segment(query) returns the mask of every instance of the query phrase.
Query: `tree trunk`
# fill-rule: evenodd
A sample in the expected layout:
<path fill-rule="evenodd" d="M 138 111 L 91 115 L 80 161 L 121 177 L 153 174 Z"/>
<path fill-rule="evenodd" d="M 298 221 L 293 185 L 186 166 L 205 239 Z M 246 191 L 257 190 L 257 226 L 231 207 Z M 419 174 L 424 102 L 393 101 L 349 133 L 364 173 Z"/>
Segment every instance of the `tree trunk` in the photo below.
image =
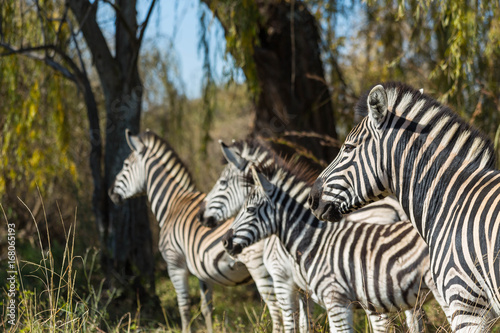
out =
<path fill-rule="evenodd" d="M 337 139 L 335 122 L 330 93 L 325 77 L 320 52 L 320 39 L 316 21 L 302 1 L 253 0 L 260 17 L 255 23 L 257 27 L 257 40 L 254 46 L 253 58 L 260 90 L 256 104 L 256 116 L 252 135 L 261 135 L 265 137 L 277 137 L 288 131 L 311 131 Z M 322 140 L 314 136 L 299 136 L 295 139 L 319 158 L 329 162 L 338 152 L 338 148 L 321 145 Z M 221 21 L 227 36 L 229 23 Z M 221 19 L 219 9 L 213 8 L 215 14 Z M 211 0 L 202 0 L 210 6 Z M 288 140 L 294 140 L 291 136 Z"/>
<path fill-rule="evenodd" d="M 322 61 L 320 57 L 320 39 L 315 18 L 311 14 L 303 3 L 299 1 L 283 2 L 256 1 L 259 12 L 262 18 L 258 34 L 259 44 L 254 49 L 254 61 L 256 66 L 260 89 L 257 105 L 254 133 L 266 136 L 274 136 L 279 135 L 286 131 L 312 131 L 336 138 L 335 123 L 330 94 L 325 78 Z M 329 149 L 305 140 L 304 144 L 318 157 L 327 161 L 333 158 L 332 153 Z"/>
<path fill-rule="evenodd" d="M 120 0 L 116 4 L 117 12 L 116 31 L 116 55 L 112 56 L 105 39 L 97 23 L 96 16 L 98 1 L 91 4 L 88 0 L 69 0 L 68 3 L 79 24 L 84 37 L 92 55 L 105 97 L 106 113 L 106 140 L 104 162 L 104 173 L 102 191 L 103 204 L 95 209 L 101 210 L 104 249 L 102 255 L 102 262 L 112 283 L 118 282 L 124 290 L 129 290 L 135 299 L 136 294 L 154 293 L 154 263 L 152 251 L 152 238 L 148 218 L 148 209 L 145 198 L 138 198 L 126 201 L 122 206 L 116 206 L 110 201 L 106 190 L 111 186 L 125 159 L 131 153 L 125 138 L 125 128 L 137 134 L 140 128 L 141 103 L 143 88 L 138 72 L 137 61 L 141 41 L 137 39 L 136 2 Z"/>

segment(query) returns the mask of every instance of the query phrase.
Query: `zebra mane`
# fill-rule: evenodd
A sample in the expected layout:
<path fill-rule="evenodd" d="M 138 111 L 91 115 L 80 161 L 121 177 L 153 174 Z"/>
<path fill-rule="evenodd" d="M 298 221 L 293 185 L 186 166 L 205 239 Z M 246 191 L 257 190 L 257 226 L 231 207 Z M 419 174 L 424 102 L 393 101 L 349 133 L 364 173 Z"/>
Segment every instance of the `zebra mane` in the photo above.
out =
<path fill-rule="evenodd" d="M 472 126 L 463 119 L 449 107 L 440 103 L 430 96 L 408 85 L 398 82 L 388 82 L 382 84 L 387 93 L 389 112 L 394 114 L 399 117 L 418 123 L 424 127 L 428 126 L 431 130 L 441 119 L 448 118 L 454 124 L 458 124 L 457 133 L 470 134 L 469 138 L 478 142 L 481 147 L 475 154 L 482 155 L 481 160 L 493 167 L 496 162 L 496 158 L 493 143 L 487 136 Z M 368 113 L 367 99 L 371 88 L 362 95 L 355 107 L 356 114 L 362 117 L 366 117 Z M 420 104 L 420 108 L 412 108 Z"/>
<path fill-rule="evenodd" d="M 259 154 L 267 153 L 268 156 L 275 156 L 276 154 L 262 138 L 258 137 L 256 138 L 248 138 L 244 140 L 233 141 L 235 142 L 231 145 L 235 147 L 242 153 L 241 157 L 248 160 L 248 157 L 253 156 Z"/>
<path fill-rule="evenodd" d="M 311 187 L 319 175 L 318 171 L 312 168 L 305 162 L 300 160 L 294 156 L 292 156 L 284 159 L 282 158 L 275 159 L 275 163 L 260 163 L 254 166 L 258 172 L 264 175 L 270 180 L 283 180 L 289 176 L 293 177 L 293 185 L 302 182 Z M 249 186 L 254 185 L 254 181 L 251 172 L 248 172 L 244 177 L 244 182 Z"/>
<path fill-rule="evenodd" d="M 174 160 L 176 165 L 180 165 L 180 170 L 176 174 L 176 179 L 180 183 L 186 188 L 194 189 L 194 183 L 193 178 L 189 170 L 184 163 L 175 150 L 170 145 L 167 141 L 153 132 L 148 130 L 149 131 L 141 132 L 138 136 L 144 144 L 146 150 L 150 156 L 155 156 L 159 158 L 163 156 L 169 151 L 171 152 L 169 160 Z"/>

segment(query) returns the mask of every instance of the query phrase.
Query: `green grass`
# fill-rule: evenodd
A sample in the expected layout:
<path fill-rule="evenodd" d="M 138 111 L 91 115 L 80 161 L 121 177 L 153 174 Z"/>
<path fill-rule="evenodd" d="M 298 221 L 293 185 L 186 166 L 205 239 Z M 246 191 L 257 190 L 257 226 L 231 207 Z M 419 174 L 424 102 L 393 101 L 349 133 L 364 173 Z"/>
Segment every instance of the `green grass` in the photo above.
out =
<path fill-rule="evenodd" d="M 0 326 L 7 332 L 180 332 L 181 328 L 175 290 L 167 275 L 164 263 L 158 263 L 156 282 L 156 291 L 160 301 L 163 317 L 153 317 L 140 305 L 131 310 L 124 304 L 116 290 L 104 289 L 105 281 L 99 266 L 99 252 L 95 249 L 79 250 L 75 243 L 79 239 L 76 218 L 67 230 L 61 222 L 65 237 L 65 243 L 61 244 L 51 239 L 49 233 L 41 235 L 34 217 L 33 219 L 38 233 L 36 241 L 16 240 L 16 249 L 18 253 L 18 273 L 16 289 L 17 320 L 14 327 L 7 323 L 7 282 L 3 288 L 4 297 L 0 304 L 2 311 Z M 214 312 L 213 316 L 214 332 L 272 332 L 272 322 L 265 305 L 253 284 L 229 288 L 215 286 L 213 298 Z M 450 330 L 445 317 L 436 301 L 432 300 L 424 305 L 427 318 L 426 332 L 445 332 Z M 198 280 L 194 277 L 190 277 L 189 282 L 192 304 L 191 309 L 192 319 L 191 326 L 194 332 L 206 332 L 204 319 L 201 313 Z M 319 306 L 315 306 L 313 322 L 315 332 L 328 332 L 328 326 L 326 314 Z M 356 310 L 354 318 L 354 332 L 370 332 L 369 325 L 363 310 Z M 398 313 L 393 316 L 394 324 L 393 332 L 408 332 L 404 324 L 404 313 Z M 7 281 L 4 268 L 0 273 L 0 281 Z M 493 332 L 500 333 L 500 327 L 494 327 Z M 0 214 L 4 210 L 0 204 Z M 8 218 L 3 214 L 6 223 Z"/>

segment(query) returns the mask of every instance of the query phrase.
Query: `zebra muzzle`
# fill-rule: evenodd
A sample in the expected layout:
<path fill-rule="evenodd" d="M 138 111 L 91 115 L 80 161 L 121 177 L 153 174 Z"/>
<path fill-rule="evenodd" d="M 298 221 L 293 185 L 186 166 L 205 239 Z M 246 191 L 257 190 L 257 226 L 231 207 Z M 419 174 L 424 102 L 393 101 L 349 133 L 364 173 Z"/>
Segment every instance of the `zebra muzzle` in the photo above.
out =
<path fill-rule="evenodd" d="M 206 217 L 205 215 L 206 209 L 206 202 L 204 201 L 200 204 L 200 208 L 197 214 L 197 217 L 200 223 L 204 226 L 209 228 L 213 228 L 217 226 L 217 221 L 215 217 L 211 216 Z"/>
<path fill-rule="evenodd" d="M 108 194 L 110 198 L 114 204 L 118 205 L 123 203 L 123 198 L 118 194 L 114 192 L 114 186 L 113 186 L 108 190 Z"/>
<path fill-rule="evenodd" d="M 338 222 L 342 219 L 343 215 L 340 212 L 340 207 L 338 203 L 326 203 L 322 200 L 320 200 L 319 206 L 317 210 L 320 211 L 319 216 L 315 214 L 318 218 L 319 219 L 323 221 L 334 222 Z"/>
<path fill-rule="evenodd" d="M 233 230 L 231 227 L 226 233 L 222 239 L 222 242 L 225 249 L 231 256 L 236 255 L 241 253 L 243 249 L 242 245 L 238 243 L 234 244 L 233 239 Z"/>
<path fill-rule="evenodd" d="M 323 190 L 322 186 L 323 182 L 321 178 L 318 178 L 314 183 L 309 194 L 308 199 L 308 203 L 310 208 L 313 212 L 318 209 L 320 200 Z"/>

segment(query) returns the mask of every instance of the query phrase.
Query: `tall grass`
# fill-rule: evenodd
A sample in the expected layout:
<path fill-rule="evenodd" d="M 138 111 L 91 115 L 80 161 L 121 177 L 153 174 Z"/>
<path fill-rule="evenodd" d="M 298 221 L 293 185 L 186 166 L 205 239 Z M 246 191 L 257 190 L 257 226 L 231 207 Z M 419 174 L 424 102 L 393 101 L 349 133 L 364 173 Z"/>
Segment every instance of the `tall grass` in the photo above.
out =
<path fill-rule="evenodd" d="M 78 247 L 77 210 L 75 210 L 74 218 L 68 227 L 60 214 L 60 223 L 65 235 L 65 243 L 56 247 L 56 242 L 52 240 L 48 231 L 41 231 L 35 217 L 31 214 L 36 231 L 37 260 L 23 260 L 20 255 L 17 260 L 16 317 L 15 325 L 11 325 L 7 322 L 6 297 L 2 302 L 2 316 L 0 325 L 7 332 L 137 332 L 181 332 L 175 291 L 165 271 L 158 270 L 156 280 L 157 290 L 163 310 L 163 320 L 141 319 L 142 310 L 139 303 L 135 312 L 128 311 L 116 306 L 118 295 L 116 290 L 105 287 L 105 280 L 99 268 L 99 251 L 95 249 L 82 250 L 82 255 L 78 255 Z M 272 332 L 272 322 L 264 303 L 252 285 L 231 288 L 215 287 L 213 300 L 214 304 L 214 333 L 236 332 Z M 426 332 L 444 332 L 449 331 L 444 314 L 434 300 L 423 305 L 428 318 Z M 190 292 L 193 300 L 191 328 L 196 332 L 205 332 L 206 328 L 201 314 L 198 281 L 192 276 L 189 280 Z M 316 306 L 313 320 L 314 332 L 328 332 L 327 318 L 324 311 Z M 363 310 L 355 311 L 354 332 L 371 332 Z M 393 332 L 408 332 L 404 322 L 404 313 L 395 314 Z M 0 206 L 5 222 L 9 223 L 2 204 Z M 49 222 L 43 206 L 45 225 Z M 24 246 L 19 239 L 16 246 Z M 8 287 L 4 287 L 4 297 L 7 293 Z"/>
<path fill-rule="evenodd" d="M 39 255 L 39 262 L 30 261 L 19 258 L 19 248 L 21 240 L 16 240 L 17 285 L 15 298 L 17 311 L 14 325 L 9 324 L 6 320 L 6 298 L 2 303 L 3 314 L 1 324 L 7 332 L 83 332 L 118 331 L 107 323 L 107 307 L 113 298 L 113 292 L 104 291 L 103 287 L 104 279 L 94 288 L 92 281 L 92 275 L 95 269 L 98 250 L 88 250 L 83 256 L 75 255 L 76 230 L 77 226 L 76 211 L 74 220 L 67 230 L 61 215 L 61 226 L 64 231 L 65 241 L 61 255 L 54 251 L 49 231 L 42 235 L 38 224 L 30 209 L 21 201 L 30 213 L 37 232 L 36 236 Z M 0 205 L 5 221 L 9 224 L 4 208 Z M 48 225 L 47 216 L 43 206 L 45 225 Z M 86 283 L 85 289 L 76 284 L 82 282 Z M 82 297 L 80 290 L 88 290 L 86 295 Z"/>

